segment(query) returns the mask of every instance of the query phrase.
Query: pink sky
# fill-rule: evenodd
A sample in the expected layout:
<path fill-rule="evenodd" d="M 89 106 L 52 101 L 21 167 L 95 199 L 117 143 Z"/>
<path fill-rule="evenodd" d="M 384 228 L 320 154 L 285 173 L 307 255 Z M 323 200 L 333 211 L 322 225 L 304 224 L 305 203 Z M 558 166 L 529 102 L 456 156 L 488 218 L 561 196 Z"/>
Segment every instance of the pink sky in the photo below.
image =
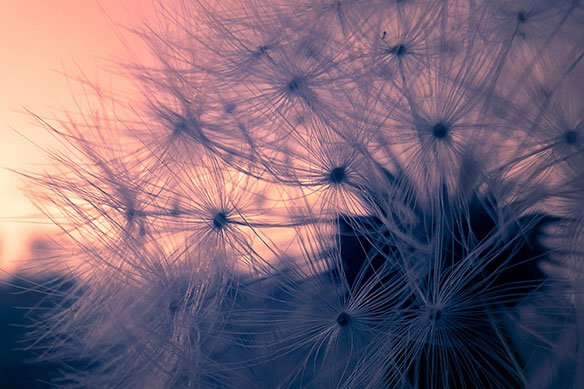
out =
<path fill-rule="evenodd" d="M 117 25 L 137 26 L 140 21 L 154 16 L 153 7 L 143 0 L 24 0 L 0 2 L 0 89 L 0 131 L 2 138 L 0 145 L 0 184 L 0 269 L 14 269 L 14 260 L 23 257 L 23 245 L 38 225 L 13 221 L 14 219 L 35 214 L 36 210 L 18 189 L 22 185 L 17 176 L 5 168 L 28 171 L 39 171 L 46 167 L 47 159 L 41 150 L 25 137 L 33 141 L 43 148 L 49 148 L 56 143 L 47 132 L 38 126 L 30 116 L 24 112 L 25 108 L 44 117 L 59 117 L 59 113 L 65 109 L 75 110 L 72 92 L 64 73 L 75 76 L 81 68 L 90 80 L 102 80 L 108 77 L 104 68 L 111 68 L 111 59 L 133 60 L 144 57 L 144 48 L 137 43 L 137 39 Z"/>

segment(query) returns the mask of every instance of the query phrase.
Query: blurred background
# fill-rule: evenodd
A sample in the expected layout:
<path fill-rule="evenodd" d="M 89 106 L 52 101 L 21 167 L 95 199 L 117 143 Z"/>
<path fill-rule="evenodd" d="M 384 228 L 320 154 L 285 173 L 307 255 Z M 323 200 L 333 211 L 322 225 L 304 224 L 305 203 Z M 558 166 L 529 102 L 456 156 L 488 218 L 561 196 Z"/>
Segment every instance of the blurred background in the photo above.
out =
<path fill-rule="evenodd" d="M 76 112 L 76 104 L 83 99 L 75 85 L 75 79 L 82 77 L 99 84 L 108 80 L 108 72 L 115 67 L 114 62 L 137 61 L 147 57 L 145 48 L 138 38 L 124 27 L 139 27 L 141 22 L 155 17 L 154 6 L 142 0 L 26 0 L 20 1 L 0 0 L 0 11 L 0 155 L 0 388 L 32 388 L 49 386 L 44 382 L 54 375 L 56 367 L 35 363 L 33 354 L 25 349 L 29 343 L 22 340 L 30 321 L 26 309 L 42 303 L 43 294 L 36 286 L 38 282 L 54 276 L 48 273 L 42 274 L 42 258 L 50 256 L 56 231 L 51 228 L 33 204 L 34 190 L 27 189 L 30 199 L 22 192 L 27 186 L 17 172 L 41 172 L 51 167 L 45 151 L 58 147 L 58 141 L 35 119 L 31 113 L 48 120 L 57 119 L 66 111 Z"/>

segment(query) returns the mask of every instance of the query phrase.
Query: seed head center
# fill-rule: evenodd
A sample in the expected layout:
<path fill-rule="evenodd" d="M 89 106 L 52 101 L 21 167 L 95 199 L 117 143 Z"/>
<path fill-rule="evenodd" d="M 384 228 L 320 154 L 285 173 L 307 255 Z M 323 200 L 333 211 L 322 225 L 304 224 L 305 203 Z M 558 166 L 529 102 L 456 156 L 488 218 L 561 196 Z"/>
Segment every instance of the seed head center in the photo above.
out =
<path fill-rule="evenodd" d="M 432 133 L 434 137 L 440 139 L 444 138 L 448 135 L 449 129 L 449 128 L 446 124 L 442 123 L 437 123 L 439 124 L 434 125 L 432 129 Z"/>
<path fill-rule="evenodd" d="M 331 182 L 335 184 L 339 184 L 346 180 L 346 171 L 344 167 L 340 166 L 332 169 L 329 174 L 329 178 Z"/>
<path fill-rule="evenodd" d="M 214 229 L 218 231 L 225 227 L 228 221 L 227 216 L 224 212 L 219 212 L 213 216 L 212 222 Z"/>
<path fill-rule="evenodd" d="M 337 324 L 342 327 L 343 327 L 349 324 L 350 320 L 350 318 L 349 314 L 345 312 L 340 312 L 342 313 L 339 313 L 336 319 Z"/>

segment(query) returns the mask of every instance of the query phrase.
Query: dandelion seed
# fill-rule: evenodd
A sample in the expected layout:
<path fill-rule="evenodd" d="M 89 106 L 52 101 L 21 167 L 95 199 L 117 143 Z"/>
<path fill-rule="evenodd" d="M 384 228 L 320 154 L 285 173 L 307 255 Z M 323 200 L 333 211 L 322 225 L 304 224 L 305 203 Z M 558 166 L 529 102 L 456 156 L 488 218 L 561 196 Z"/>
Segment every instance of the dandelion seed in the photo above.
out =
<path fill-rule="evenodd" d="M 329 174 L 330 181 L 335 184 L 339 184 L 343 182 L 346 178 L 346 172 L 345 167 L 340 166 L 332 169 Z"/>
<path fill-rule="evenodd" d="M 434 136 L 435 137 L 440 139 L 441 138 L 445 138 L 448 134 L 448 126 L 442 123 L 438 123 L 432 127 L 432 132 Z"/>
<path fill-rule="evenodd" d="M 564 133 L 565 139 L 567 144 L 572 145 L 576 144 L 576 143 L 578 140 L 578 135 L 576 131 L 572 130 L 568 130 Z"/>
<path fill-rule="evenodd" d="M 220 230 L 228 223 L 228 219 L 225 213 L 223 212 L 219 212 L 213 216 L 212 222 L 215 229 L 219 231 Z"/>
<path fill-rule="evenodd" d="M 395 55 L 398 57 L 400 57 L 406 54 L 408 50 L 407 50 L 406 46 L 402 44 L 398 44 L 390 49 L 389 52 L 390 53 Z"/>
<path fill-rule="evenodd" d="M 350 316 L 345 312 L 342 312 L 337 316 L 336 321 L 339 326 L 343 327 L 349 324 L 350 320 Z"/>
<path fill-rule="evenodd" d="M 528 18 L 526 14 L 524 12 L 520 11 L 517 15 L 517 19 L 518 23 L 522 24 L 526 22 Z"/>

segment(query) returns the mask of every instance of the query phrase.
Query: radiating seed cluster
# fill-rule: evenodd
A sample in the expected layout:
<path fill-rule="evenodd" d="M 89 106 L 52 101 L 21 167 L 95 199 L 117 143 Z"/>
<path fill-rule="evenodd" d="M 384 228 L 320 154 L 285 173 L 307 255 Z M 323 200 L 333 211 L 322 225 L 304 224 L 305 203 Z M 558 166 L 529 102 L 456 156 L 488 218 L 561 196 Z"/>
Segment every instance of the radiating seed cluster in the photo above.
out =
<path fill-rule="evenodd" d="M 45 356 L 65 366 L 61 384 L 75 387 L 166 388 L 450 388 L 583 387 L 583 348 L 584 148 L 584 4 L 576 0 L 366 0 L 232 1 L 183 0 L 175 7 L 161 7 L 159 23 L 142 34 L 158 61 L 156 66 L 131 65 L 123 70 L 137 80 L 141 94 L 123 104 L 124 111 L 97 109 L 55 127 L 73 152 L 54 153 L 59 171 L 37 177 L 34 191 L 44 193 L 40 204 L 68 237 L 66 260 L 76 285 L 39 326 L 37 335 Z"/>

